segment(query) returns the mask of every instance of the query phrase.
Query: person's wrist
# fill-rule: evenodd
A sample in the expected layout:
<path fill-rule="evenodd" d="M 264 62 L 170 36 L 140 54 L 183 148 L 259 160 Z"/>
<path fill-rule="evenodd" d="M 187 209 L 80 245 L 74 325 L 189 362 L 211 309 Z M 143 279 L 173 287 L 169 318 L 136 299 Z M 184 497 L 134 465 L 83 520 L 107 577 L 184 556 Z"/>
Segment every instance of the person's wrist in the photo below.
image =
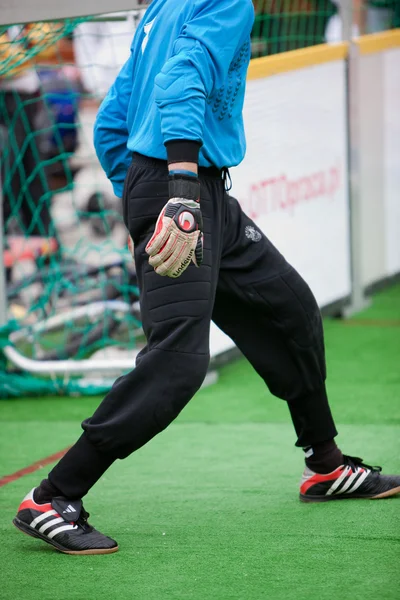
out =
<path fill-rule="evenodd" d="M 179 162 L 177 163 L 172 163 L 168 165 L 169 173 L 171 175 L 182 175 L 198 177 L 198 164 L 191 162 Z"/>

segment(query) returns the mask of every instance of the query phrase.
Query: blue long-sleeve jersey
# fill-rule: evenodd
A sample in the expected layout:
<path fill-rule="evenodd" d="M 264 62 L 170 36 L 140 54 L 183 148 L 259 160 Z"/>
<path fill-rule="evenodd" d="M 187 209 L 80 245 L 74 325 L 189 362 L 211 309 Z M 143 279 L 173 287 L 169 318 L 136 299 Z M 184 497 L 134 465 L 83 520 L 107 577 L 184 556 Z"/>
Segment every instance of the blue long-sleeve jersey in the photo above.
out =
<path fill-rule="evenodd" d="M 94 139 L 97 155 L 106 174 L 113 184 L 116 195 L 121 197 L 125 177 L 133 152 L 165 160 L 167 156 L 165 143 L 175 140 L 189 140 L 202 144 L 199 156 L 199 166 L 231 167 L 243 161 L 246 147 L 242 114 L 248 65 L 250 58 L 250 35 L 254 19 L 253 0 L 153 0 L 135 34 L 131 47 L 130 57 L 123 67 L 99 109 L 94 130 Z"/>

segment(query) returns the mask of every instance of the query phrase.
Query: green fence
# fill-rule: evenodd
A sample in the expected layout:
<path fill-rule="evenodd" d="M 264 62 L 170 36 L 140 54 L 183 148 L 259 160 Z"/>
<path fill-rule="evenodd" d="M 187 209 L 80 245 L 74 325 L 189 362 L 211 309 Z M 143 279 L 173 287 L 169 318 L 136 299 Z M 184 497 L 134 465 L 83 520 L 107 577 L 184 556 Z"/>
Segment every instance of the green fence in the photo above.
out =
<path fill-rule="evenodd" d="M 323 43 L 325 31 L 328 21 L 337 11 L 337 6 L 329 0 L 255 0 L 256 18 L 253 33 L 253 53 L 254 57 L 269 55 Z"/>

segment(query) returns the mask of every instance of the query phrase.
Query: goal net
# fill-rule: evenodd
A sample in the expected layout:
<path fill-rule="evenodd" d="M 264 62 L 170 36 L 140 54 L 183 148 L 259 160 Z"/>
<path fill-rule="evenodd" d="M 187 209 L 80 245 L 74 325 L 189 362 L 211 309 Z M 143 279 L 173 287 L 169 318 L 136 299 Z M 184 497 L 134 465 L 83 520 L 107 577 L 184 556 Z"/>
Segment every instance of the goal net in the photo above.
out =
<path fill-rule="evenodd" d="M 116 375 L 133 366 L 135 356 L 144 343 L 140 322 L 136 277 L 132 258 L 127 248 L 127 235 L 121 215 L 121 207 L 96 158 L 92 141 L 92 130 L 99 104 L 128 56 L 131 40 L 145 8 L 96 16 L 0 26 L 0 169 L 2 185 L 4 265 L 6 284 L 6 322 L 0 326 L 0 397 L 33 393 L 91 393 L 106 390 Z M 337 8 L 331 0 L 255 0 L 256 16 L 252 43 L 253 57 L 262 56 L 323 42 L 326 24 Z"/>
<path fill-rule="evenodd" d="M 144 9 L 92 18 L 65 19 L 61 21 L 5 26 L 0 27 L 0 127 L 4 262 L 6 281 L 7 324 L 2 329 L 0 346 L 6 349 L 0 369 L 0 396 L 61 391 L 93 392 L 107 389 L 115 375 L 134 365 L 135 354 L 143 343 L 138 306 L 138 293 L 133 262 L 127 247 L 127 234 L 122 220 L 120 200 L 116 198 L 96 159 L 92 139 L 93 123 L 100 103 L 129 54 L 130 43 Z"/>

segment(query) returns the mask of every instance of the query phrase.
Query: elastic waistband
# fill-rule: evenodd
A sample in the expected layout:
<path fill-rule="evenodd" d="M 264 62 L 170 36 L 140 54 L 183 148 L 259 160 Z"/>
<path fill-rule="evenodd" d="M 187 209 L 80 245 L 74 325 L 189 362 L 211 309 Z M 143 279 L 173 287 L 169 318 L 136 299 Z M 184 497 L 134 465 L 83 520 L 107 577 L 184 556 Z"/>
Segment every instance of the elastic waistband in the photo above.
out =
<path fill-rule="evenodd" d="M 162 160 L 149 157 L 143 155 L 138 153 L 134 152 L 132 156 L 132 161 L 136 166 L 140 167 L 158 169 L 165 171 L 169 170 L 167 161 Z M 219 179 L 224 178 L 224 170 L 221 170 L 215 167 L 199 167 L 198 171 L 200 176 L 205 177 L 209 177 Z"/>

